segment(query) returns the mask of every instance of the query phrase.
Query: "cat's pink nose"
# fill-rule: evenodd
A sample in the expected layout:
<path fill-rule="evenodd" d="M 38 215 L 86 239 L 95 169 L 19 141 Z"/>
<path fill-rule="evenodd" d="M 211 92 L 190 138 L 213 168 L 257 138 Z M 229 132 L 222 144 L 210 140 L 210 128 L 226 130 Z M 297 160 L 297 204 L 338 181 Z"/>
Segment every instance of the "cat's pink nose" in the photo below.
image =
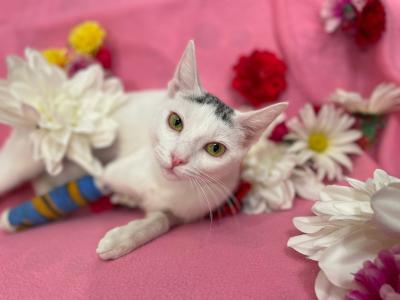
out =
<path fill-rule="evenodd" d="M 171 155 L 171 161 L 172 163 L 171 168 L 173 168 L 180 165 L 186 164 L 186 161 L 178 156 L 174 153 L 172 154 Z"/>

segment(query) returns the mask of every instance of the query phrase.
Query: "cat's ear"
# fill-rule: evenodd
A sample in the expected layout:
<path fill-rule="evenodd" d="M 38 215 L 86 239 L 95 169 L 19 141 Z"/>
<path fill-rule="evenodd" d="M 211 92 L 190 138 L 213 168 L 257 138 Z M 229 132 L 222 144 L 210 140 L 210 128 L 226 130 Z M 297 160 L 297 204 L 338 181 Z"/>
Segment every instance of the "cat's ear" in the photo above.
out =
<path fill-rule="evenodd" d="M 168 87 L 168 95 L 173 98 L 178 91 L 195 95 L 201 95 L 203 92 L 200 81 L 197 68 L 195 52 L 195 45 L 193 40 L 190 40 L 176 68 L 175 73 L 173 79 L 169 82 Z"/>
<path fill-rule="evenodd" d="M 257 141 L 261 135 L 266 129 L 287 107 L 289 103 L 284 102 L 271 105 L 261 109 L 247 112 L 239 113 L 236 118 L 236 121 L 245 132 L 245 141 L 246 145 L 250 145 Z"/>

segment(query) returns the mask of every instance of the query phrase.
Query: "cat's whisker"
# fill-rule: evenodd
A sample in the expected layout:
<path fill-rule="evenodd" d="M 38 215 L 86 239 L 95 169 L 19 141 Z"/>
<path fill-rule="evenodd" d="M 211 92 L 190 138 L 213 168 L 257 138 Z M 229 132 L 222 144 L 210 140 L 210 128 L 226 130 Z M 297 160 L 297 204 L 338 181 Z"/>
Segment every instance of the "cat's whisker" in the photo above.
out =
<path fill-rule="evenodd" d="M 226 202 L 233 216 L 236 216 L 237 212 L 240 211 L 240 205 L 238 200 L 228 188 L 215 178 L 207 174 L 206 174 L 200 170 L 197 170 L 197 172 L 206 178 L 210 181 L 215 184 L 215 187 L 217 187 L 223 191 L 225 191 L 224 196 L 228 198 Z M 234 205 L 233 205 L 230 200 L 234 201 Z"/>
<path fill-rule="evenodd" d="M 204 176 L 203 177 L 197 174 L 196 172 L 192 171 L 192 176 L 194 176 L 199 179 L 202 180 L 212 193 L 219 198 L 226 198 L 229 193 L 229 192 L 228 189 L 223 189 L 220 187 L 222 184 L 217 182 L 217 183 L 214 182 Z M 228 206 L 231 211 L 232 215 L 234 216 L 236 215 L 236 211 L 228 199 Z M 221 211 L 221 206 L 219 205 L 215 205 L 220 219 L 222 218 Z M 220 196 L 219 196 L 214 192 L 218 192 Z"/>
<path fill-rule="evenodd" d="M 215 178 L 211 176 L 204 173 L 203 172 L 203 176 L 205 176 L 209 178 L 217 183 L 220 183 L 218 184 L 230 194 L 228 195 L 229 199 L 232 199 L 233 203 L 233 204 L 237 210 L 240 210 L 241 205 L 240 204 L 240 203 L 232 191 L 229 191 L 229 190 L 222 182 Z"/>
<path fill-rule="evenodd" d="M 210 185 L 214 185 L 213 184 L 212 182 L 207 182 L 200 176 L 195 172 L 193 168 L 191 169 L 190 170 L 189 168 L 190 176 L 197 178 L 203 182 L 204 182 L 204 186 L 214 195 L 215 199 L 213 197 L 212 200 L 213 207 L 217 207 L 218 206 L 216 202 L 213 200 L 217 200 L 219 197 L 215 192 Z"/>
<path fill-rule="evenodd" d="M 210 203 L 207 197 L 207 195 L 203 189 L 200 182 L 198 182 L 196 178 L 193 178 L 194 181 L 197 185 L 204 196 L 204 200 L 206 201 L 208 207 L 210 219 L 210 230 L 213 223 L 212 210 Z"/>
<path fill-rule="evenodd" d="M 189 178 L 189 181 L 192 187 L 200 197 L 200 200 L 202 200 L 202 194 L 199 193 L 199 188 L 198 190 L 197 182 L 194 181 L 194 178 Z M 211 222 L 212 224 L 212 219 Z M 210 208 L 209 209 L 210 211 Z"/>

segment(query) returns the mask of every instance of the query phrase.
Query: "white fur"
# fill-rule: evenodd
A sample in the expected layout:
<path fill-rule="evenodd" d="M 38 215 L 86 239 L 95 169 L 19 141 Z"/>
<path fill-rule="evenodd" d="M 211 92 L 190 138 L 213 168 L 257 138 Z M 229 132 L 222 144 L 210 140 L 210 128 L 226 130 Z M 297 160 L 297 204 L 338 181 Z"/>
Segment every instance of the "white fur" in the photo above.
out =
<path fill-rule="evenodd" d="M 253 112 L 242 113 L 235 111 L 231 125 L 215 116 L 215 107 L 209 104 L 200 104 L 184 98 L 188 96 L 198 96 L 204 93 L 197 72 L 193 42 L 191 41 L 185 50 L 174 76 L 168 86 L 168 90 L 132 93 L 130 101 L 114 115 L 119 124 L 118 141 L 115 148 L 115 158 L 106 165 L 103 175 L 97 178 L 99 185 L 110 190 L 118 195 L 114 200 L 128 206 L 138 206 L 148 214 L 145 219 L 131 222 L 124 226 L 113 229 L 106 234 L 99 244 L 97 252 L 102 259 L 115 259 L 168 231 L 171 226 L 193 221 L 202 217 L 225 202 L 239 181 L 240 164 L 249 147 L 257 140 L 265 128 L 286 108 L 286 104 L 279 104 Z M 226 152 L 220 157 L 213 157 L 205 151 L 205 145 L 211 142 L 219 142 L 226 146 Z M 168 126 L 168 117 L 171 112 L 177 113 L 183 121 L 183 130 L 179 133 Z M 188 163 L 174 167 L 171 172 L 172 152 Z"/>

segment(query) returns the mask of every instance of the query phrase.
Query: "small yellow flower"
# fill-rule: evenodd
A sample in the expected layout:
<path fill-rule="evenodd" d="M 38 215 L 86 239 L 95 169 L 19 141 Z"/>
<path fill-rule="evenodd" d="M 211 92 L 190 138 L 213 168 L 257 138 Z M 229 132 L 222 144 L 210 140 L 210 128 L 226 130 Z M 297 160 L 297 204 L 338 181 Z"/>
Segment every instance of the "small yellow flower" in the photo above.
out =
<path fill-rule="evenodd" d="M 49 63 L 59 66 L 63 68 L 68 62 L 68 58 L 67 49 L 63 48 L 50 48 L 42 51 L 42 54 Z"/>
<path fill-rule="evenodd" d="M 94 21 L 87 21 L 82 23 L 81 23 L 74 27 L 71 31 L 69 35 L 69 43 L 72 48 L 77 52 L 83 54 L 92 54 L 96 52 L 102 45 L 106 34 L 105 30 L 101 27 L 99 23 Z"/>

